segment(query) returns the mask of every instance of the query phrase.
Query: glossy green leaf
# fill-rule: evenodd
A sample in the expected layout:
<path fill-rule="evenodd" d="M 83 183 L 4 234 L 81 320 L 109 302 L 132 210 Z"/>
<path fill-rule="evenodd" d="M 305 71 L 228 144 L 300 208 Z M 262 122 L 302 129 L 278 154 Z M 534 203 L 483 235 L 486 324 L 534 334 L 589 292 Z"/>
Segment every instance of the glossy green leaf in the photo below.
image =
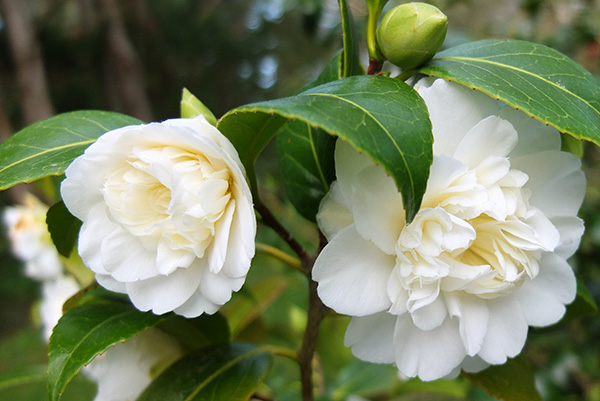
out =
<path fill-rule="evenodd" d="M 501 100 L 510 106 L 519 109 L 545 123 L 553 126 L 563 133 L 600 144 L 600 87 L 598 81 L 582 67 L 564 55 L 543 45 L 515 40 L 484 40 L 453 47 L 442 52 L 418 71 L 422 73 L 447 79 L 481 91 L 494 98 Z"/>
<path fill-rule="evenodd" d="M 301 121 L 291 121 L 279 131 L 277 138 L 277 151 L 282 174 L 283 183 L 290 200 L 300 214 L 309 220 L 314 221 L 321 199 L 329 189 L 329 185 L 335 178 L 333 154 L 336 139 L 321 130 Z M 358 44 L 354 30 L 354 21 L 350 10 L 345 0 L 339 0 L 342 23 L 344 48 L 326 66 L 317 79 L 303 89 L 307 90 L 316 86 L 343 78 L 363 73 L 359 58 Z"/>
<path fill-rule="evenodd" d="M 290 201 L 302 216 L 309 220 L 314 221 L 322 198 L 328 192 L 330 183 L 335 179 L 334 155 L 335 141 L 334 137 L 301 121 L 296 120 L 288 122 L 277 134 L 277 150 L 282 180 Z"/>
<path fill-rule="evenodd" d="M 210 400 L 247 401 L 265 379 L 272 365 L 272 355 L 266 347 L 258 347 L 253 345 L 236 343 L 229 343 L 202 349 L 188 354 L 169 367 L 150 384 L 137 400 L 140 401 L 206 401 Z"/>
<path fill-rule="evenodd" d="M 250 177 L 251 183 L 256 196 L 253 163 L 269 141 L 288 119 L 296 119 L 341 138 L 382 166 L 394 179 L 403 196 L 407 221 L 412 221 L 419 208 L 424 193 L 432 157 L 432 142 L 431 125 L 426 107 L 420 96 L 410 87 L 401 81 L 381 76 L 355 76 L 318 86 L 296 96 L 248 105 L 234 109 L 220 119 L 218 127 L 232 142 L 238 151 Z"/>
<path fill-rule="evenodd" d="M 60 400 L 61 395 L 68 383 L 79 371 L 83 366 L 91 362 L 93 358 L 113 345 L 126 340 L 155 325 L 167 317 L 166 315 L 158 316 L 149 312 L 143 313 L 134 308 L 131 304 L 123 302 L 104 302 L 100 303 L 88 303 L 69 310 L 65 313 L 55 328 L 51 337 L 49 347 L 48 386 L 50 401 Z"/>
<path fill-rule="evenodd" d="M 483 388 L 487 393 L 504 401 L 543 401 L 535 388 L 535 383 L 534 372 L 526 359 L 522 355 L 509 360 L 503 365 L 492 366 L 478 373 L 463 373 L 462 375 L 466 378 L 473 384 Z"/>
<path fill-rule="evenodd" d="M 17 184 L 25 182 L 31 182 L 47 176 L 62 174 L 68 165 L 101 135 L 108 131 L 128 125 L 141 124 L 140 120 L 119 113 L 89 110 L 90 111 L 78 111 L 61 114 L 42 121 L 37 122 L 21 130 L 0 145 L 0 190 L 6 189 Z"/>
<path fill-rule="evenodd" d="M 82 222 L 71 214 L 66 207 L 64 202 L 60 201 L 48 209 L 46 221 L 53 243 L 60 254 L 66 257 L 69 257 L 77 241 L 79 232 Z"/>

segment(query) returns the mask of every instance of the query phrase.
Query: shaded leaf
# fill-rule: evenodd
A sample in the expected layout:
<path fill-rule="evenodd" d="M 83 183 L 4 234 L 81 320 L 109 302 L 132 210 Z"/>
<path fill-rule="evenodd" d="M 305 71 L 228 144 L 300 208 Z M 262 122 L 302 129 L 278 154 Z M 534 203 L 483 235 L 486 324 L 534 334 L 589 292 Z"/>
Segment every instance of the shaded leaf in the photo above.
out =
<path fill-rule="evenodd" d="M 515 40 L 484 40 L 453 47 L 439 53 L 428 63 L 419 69 L 421 73 L 447 79 L 481 91 L 494 98 L 501 100 L 510 106 L 519 109 L 545 123 L 553 126 L 563 133 L 600 144 L 600 87 L 597 80 L 582 67 L 564 55 L 543 45 Z"/>
<path fill-rule="evenodd" d="M 227 320 L 221 313 L 218 312 L 212 315 L 204 314 L 191 320 L 178 315 L 173 315 L 160 323 L 158 327 L 162 331 L 174 337 L 180 344 L 188 349 L 198 349 L 213 344 L 228 342 L 230 338 L 230 332 Z"/>
<path fill-rule="evenodd" d="M 302 216 L 309 220 L 314 221 L 322 198 L 328 192 L 330 183 L 335 179 L 334 157 L 335 137 L 329 135 L 320 129 L 316 129 L 305 123 L 297 120 L 288 122 L 277 134 L 277 148 L 282 180 L 290 201 Z"/>
<path fill-rule="evenodd" d="M 593 295 L 589 291 L 585 285 L 579 280 L 577 280 L 577 294 L 576 298 L 573 303 L 567 306 L 567 317 L 572 318 L 580 317 L 593 316 L 598 313 L 598 306 L 594 299 Z"/>
<path fill-rule="evenodd" d="M 461 374 L 473 384 L 482 388 L 491 395 L 505 401 L 543 401 L 535 388 L 535 380 L 533 371 L 527 360 L 522 355 L 513 359 L 509 359 L 505 364 L 489 367 L 478 373 L 468 373 L 464 372 Z"/>
<path fill-rule="evenodd" d="M 249 399 L 256 389 L 265 379 L 272 365 L 272 355 L 267 348 L 247 344 L 235 343 L 229 343 L 205 348 L 188 354 L 173 364 L 154 380 L 139 397 L 137 401 L 188 401 L 215 400 L 244 401 Z"/>
<path fill-rule="evenodd" d="M 140 120 L 119 113 L 102 111 L 89 110 L 64 113 L 35 123 L 23 129 L 12 136 L 0 145 L 0 190 L 6 189 L 19 183 L 30 182 L 47 176 L 62 174 L 68 165 L 101 135 L 108 131 L 128 125 L 141 124 Z"/>
<path fill-rule="evenodd" d="M 134 308 L 131 304 L 123 302 L 104 302 L 100 303 L 88 303 L 71 309 L 66 312 L 55 327 L 49 345 L 48 386 L 50 401 L 58 400 L 68 383 L 79 371 L 83 366 L 91 362 L 93 358 L 113 345 L 126 340 L 155 325 L 167 317 L 168 315 L 157 316 L 149 312 L 143 313 Z"/>
<path fill-rule="evenodd" d="M 66 207 L 63 201 L 60 201 L 50 207 L 47 213 L 46 221 L 53 243 L 60 254 L 68 258 L 72 251 L 72 250 L 77 242 L 79 232 L 82 222 L 71 214 Z"/>
<path fill-rule="evenodd" d="M 218 127 L 232 142 L 238 151 L 249 175 L 254 194 L 257 195 L 253 164 L 268 142 L 288 119 L 297 119 L 348 141 L 354 148 L 365 153 L 388 172 L 395 181 L 403 197 L 408 222 L 412 221 L 418 210 L 424 193 L 432 159 L 432 142 L 431 125 L 426 107 L 421 97 L 409 86 L 399 80 L 378 76 L 355 76 L 318 86 L 296 96 L 243 106 L 229 112 L 219 120 Z"/>

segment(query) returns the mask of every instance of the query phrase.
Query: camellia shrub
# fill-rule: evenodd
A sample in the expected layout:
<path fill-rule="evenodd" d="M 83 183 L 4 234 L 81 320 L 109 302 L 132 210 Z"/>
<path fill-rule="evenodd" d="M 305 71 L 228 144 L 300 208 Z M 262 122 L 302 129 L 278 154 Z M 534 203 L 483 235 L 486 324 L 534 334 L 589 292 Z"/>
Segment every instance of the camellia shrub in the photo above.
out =
<path fill-rule="evenodd" d="M 567 306 L 577 299 L 591 312 L 598 309 L 567 260 L 577 251 L 585 226 L 578 214 L 587 188 L 580 160 L 581 140 L 600 144 L 600 85 L 590 73 L 562 54 L 543 45 L 515 40 L 483 40 L 441 50 L 449 21 L 439 9 L 424 3 L 406 3 L 381 16 L 386 0 L 366 0 L 369 12 L 366 36 L 370 63 L 361 65 L 352 17 L 345 0 L 340 0 L 343 46 L 317 78 L 296 95 L 237 107 L 218 119 L 186 89 L 183 93 L 180 118 L 147 123 L 119 113 L 85 110 L 61 114 L 28 126 L 0 145 L 0 188 L 65 174 L 60 187 L 61 200 L 48 210 L 32 197 L 27 205 L 8 208 L 4 218 L 15 255 L 25 261 L 27 274 L 44 284 L 40 313 L 49 345 L 47 384 L 50 401 L 59 401 L 70 380 L 80 372 L 99 385 L 96 400 L 277 400 L 276 386 L 280 359 L 293 361 L 295 378 L 281 385 L 294 393 L 289 399 L 351 399 L 362 391 L 342 388 L 321 372 L 337 362 L 334 351 L 345 345 L 358 360 L 391 366 L 394 373 L 381 393 L 393 400 L 395 384 L 414 378 L 424 382 L 462 377 L 504 400 L 540 400 L 527 359 L 520 356 L 531 327 L 545 327 L 561 321 Z M 255 261 L 257 251 L 279 261 L 302 280 L 284 284 L 271 280 L 263 287 L 305 292 L 306 303 L 290 312 L 289 325 L 279 331 L 299 330 L 301 341 L 295 349 L 274 340 L 257 326 L 239 323 L 261 313 L 265 305 L 243 286 L 254 269 L 266 268 Z M 271 209 L 254 169 L 266 145 L 276 139 L 282 183 L 293 206 L 320 234 L 311 245 L 295 236 L 296 227 L 286 227 Z M 273 229 L 270 244 L 256 242 L 257 228 Z M 396 64 L 395 74 L 381 72 L 385 63 Z M 332 329 L 341 321 L 342 331 Z"/>

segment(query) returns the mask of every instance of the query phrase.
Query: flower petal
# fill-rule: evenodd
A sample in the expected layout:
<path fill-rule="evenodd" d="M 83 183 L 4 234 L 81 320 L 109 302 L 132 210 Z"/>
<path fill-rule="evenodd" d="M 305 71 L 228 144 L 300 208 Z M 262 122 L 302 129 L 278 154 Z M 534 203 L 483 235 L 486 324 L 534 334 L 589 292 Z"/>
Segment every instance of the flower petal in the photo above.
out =
<path fill-rule="evenodd" d="M 428 381 L 439 379 L 451 373 L 461 362 L 465 356 L 465 351 L 460 338 L 457 319 L 446 319 L 442 325 L 430 331 L 424 331 L 415 327 L 410 316 L 406 314 L 398 317 L 394 333 L 395 357 L 397 366 L 402 373 L 410 378 L 418 376 L 421 380 Z"/>
<path fill-rule="evenodd" d="M 432 85 L 430 79 L 425 78 L 419 81 L 414 87 L 425 101 L 428 108 L 433 128 L 434 143 L 433 150 L 436 155 L 444 154 L 450 156 L 454 154 L 457 146 L 468 131 L 484 118 L 494 114 L 498 111 L 498 104 L 495 100 L 480 92 L 476 92 L 470 89 L 438 79 L 434 80 Z"/>
<path fill-rule="evenodd" d="M 352 351 L 354 355 L 363 360 L 376 363 L 394 363 L 394 354 L 393 335 L 396 322 L 396 317 L 385 312 L 381 312 L 373 315 L 358 317 L 353 317 L 346 331 L 344 343 L 347 347 L 352 347 Z"/>
<path fill-rule="evenodd" d="M 501 118 L 509 121 L 514 127 L 519 134 L 519 141 L 515 148 L 511 151 L 510 156 L 512 158 L 524 155 L 528 155 L 541 152 L 547 150 L 560 150 L 561 146 L 561 140 L 559 132 L 553 127 L 547 126 L 534 118 L 529 116 L 523 112 L 504 105 L 496 115 Z"/>
<path fill-rule="evenodd" d="M 360 153 L 348 143 L 342 140 L 336 140 L 335 157 L 335 163 L 337 180 L 342 195 L 341 200 L 351 210 L 352 187 L 355 181 L 356 176 L 364 167 L 375 164 L 367 155 Z"/>
<path fill-rule="evenodd" d="M 156 314 L 163 314 L 172 310 L 180 306 L 189 299 L 199 286 L 201 275 L 198 270 L 206 268 L 200 259 L 199 261 L 187 268 L 178 269 L 169 276 L 164 276 L 160 275 L 144 280 L 126 283 L 126 288 L 132 302 L 137 308 L 143 311 L 151 310 Z"/>
<path fill-rule="evenodd" d="M 454 154 L 455 158 L 461 161 L 466 165 L 472 168 L 477 167 L 482 161 L 491 156 L 500 156 L 505 157 L 514 149 L 518 141 L 518 136 L 517 132 L 512 125 L 507 121 L 495 116 L 489 116 L 479 122 L 467 132 L 458 145 Z"/>
<path fill-rule="evenodd" d="M 583 220 L 575 216 L 558 216 L 550 219 L 553 225 L 558 229 L 560 236 L 560 245 L 553 251 L 559 256 L 566 260 L 573 255 L 578 248 L 584 231 L 584 224 Z"/>
<path fill-rule="evenodd" d="M 533 279 L 525 281 L 522 286 L 517 292 L 516 297 L 520 304 L 529 325 L 534 326 L 546 326 L 555 323 L 562 318 L 565 312 L 565 304 L 572 302 L 576 294 L 576 280 L 572 269 L 568 263 L 561 257 L 553 253 L 544 253 L 540 262 L 539 274 Z"/>
<path fill-rule="evenodd" d="M 524 187 L 531 191 L 530 204 L 540 209 L 549 218 L 556 216 L 572 216 L 576 215 L 582 203 L 586 186 L 585 176 L 580 169 L 581 161 L 573 154 L 557 151 L 547 151 L 511 159 L 511 165 L 515 168 L 524 172 L 530 177 Z"/>
<path fill-rule="evenodd" d="M 354 225 L 350 225 L 332 238 L 331 242 L 325 247 L 317 259 L 313 269 L 313 280 L 318 281 L 318 294 L 322 301 L 337 312 L 354 316 L 361 316 L 373 314 L 387 309 L 392 305 L 387 293 L 387 283 L 395 262 L 395 258 L 385 254 L 372 243 L 363 239 L 356 231 Z"/>
<path fill-rule="evenodd" d="M 505 363 L 508 357 L 514 357 L 520 353 L 524 345 L 528 330 L 527 321 L 520 305 L 513 296 L 505 297 L 488 301 L 489 315 L 488 329 L 478 355 L 486 362 L 492 364 L 501 364 Z"/>
<path fill-rule="evenodd" d="M 457 318 L 460 322 L 459 329 L 461 340 L 468 356 L 475 356 L 480 350 L 487 331 L 489 316 L 489 311 L 485 301 L 479 297 L 459 292 L 454 292 L 446 295 L 445 299 L 448 306 L 449 313 L 453 318 Z"/>
<path fill-rule="evenodd" d="M 353 183 L 352 202 L 352 209 L 357 232 L 365 239 L 371 241 L 387 254 L 394 254 L 395 245 L 401 232 L 405 225 L 404 210 L 401 195 L 392 179 L 378 166 L 373 165 L 364 168 L 356 177 Z"/>
<path fill-rule="evenodd" d="M 354 222 L 354 217 L 344 202 L 338 181 L 333 181 L 328 192 L 321 201 L 317 215 L 317 221 L 320 229 L 328 240 L 340 231 Z"/>

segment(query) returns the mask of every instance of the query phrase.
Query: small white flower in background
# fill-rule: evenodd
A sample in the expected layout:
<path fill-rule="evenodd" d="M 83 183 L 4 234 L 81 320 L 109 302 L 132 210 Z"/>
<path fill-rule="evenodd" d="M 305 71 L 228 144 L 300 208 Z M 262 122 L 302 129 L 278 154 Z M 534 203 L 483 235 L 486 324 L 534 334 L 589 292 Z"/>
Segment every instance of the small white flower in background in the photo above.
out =
<path fill-rule="evenodd" d="M 338 140 L 335 157 L 337 180 L 321 204 L 318 221 L 329 242 L 316 261 L 312 277 L 318 282 L 318 292 L 324 303 L 338 312 L 353 316 L 344 340 L 358 358 L 379 363 L 395 363 L 402 374 L 427 380 L 456 376 L 461 370 L 478 371 L 491 364 L 501 364 L 520 353 L 525 342 L 529 326 L 546 326 L 559 321 L 577 291 L 574 273 L 566 261 L 577 249 L 583 230 L 583 222 L 576 216 L 584 195 L 586 183 L 577 156 L 560 151 L 561 139 L 557 131 L 478 92 L 441 80 L 424 79 L 417 83 L 416 88 L 427 104 L 433 127 L 434 159 L 421 209 L 411 225 L 405 225 L 402 199 L 392 179 L 366 156 L 356 151 L 348 144 Z"/>
<path fill-rule="evenodd" d="M 85 264 L 96 273 L 96 280 L 109 290 L 126 293 L 138 309 L 161 314 L 171 311 L 189 317 L 215 312 L 231 298 L 232 292 L 241 288 L 253 257 L 256 223 L 250 191 L 245 178 L 245 172 L 235 148 L 219 131 L 201 116 L 193 119 L 174 119 L 159 123 L 124 127 L 104 134 L 67 168 L 61 190 L 63 200 L 70 211 L 83 222 L 79 237 L 78 250 Z"/>
<path fill-rule="evenodd" d="M 44 337 L 48 342 L 54 328 L 63 314 L 63 306 L 66 301 L 80 290 L 80 286 L 73 276 L 69 275 L 61 275 L 51 280 L 47 280 L 42 283 L 42 298 L 39 308 L 39 312 L 43 329 Z"/>
<path fill-rule="evenodd" d="M 45 222 L 48 207 L 33 195 L 27 194 L 24 199 L 23 205 L 9 206 L 4 209 L 3 220 L 7 230 L 7 235 L 10 242 L 12 251 L 15 256 L 24 262 L 25 272 L 28 277 L 38 280 L 54 279 L 62 274 L 63 266 L 56 249 L 53 244 Z"/>
<path fill-rule="evenodd" d="M 98 385 L 98 391 L 94 401 L 133 401 L 137 398 L 156 376 L 181 356 L 182 350 L 175 340 L 163 333 L 159 329 L 152 328 L 141 333 L 123 343 L 118 344 L 110 348 L 104 353 L 98 356 L 87 366 L 81 371 Z"/>

